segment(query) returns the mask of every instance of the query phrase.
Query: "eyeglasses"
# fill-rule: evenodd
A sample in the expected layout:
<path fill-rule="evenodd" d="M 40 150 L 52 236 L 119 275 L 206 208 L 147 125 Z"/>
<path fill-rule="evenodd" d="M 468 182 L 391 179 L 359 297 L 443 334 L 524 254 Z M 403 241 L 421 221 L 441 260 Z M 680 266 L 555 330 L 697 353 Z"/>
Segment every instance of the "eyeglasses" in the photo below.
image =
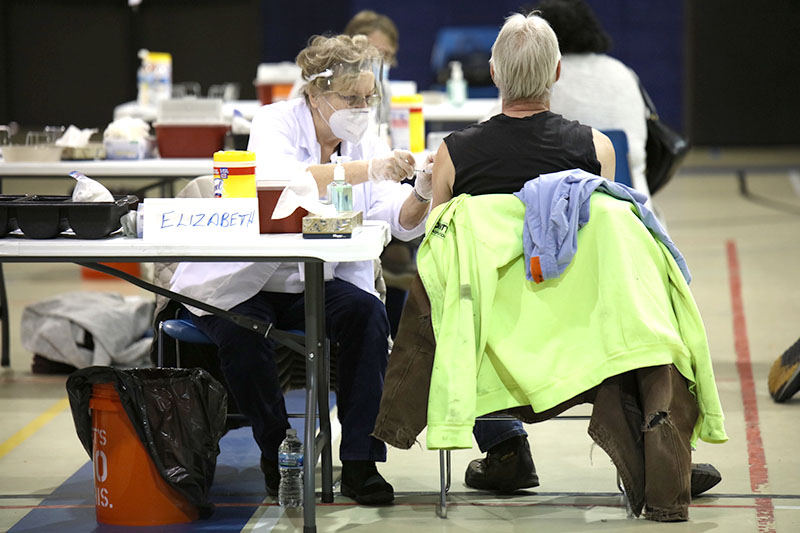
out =
<path fill-rule="evenodd" d="M 380 95 L 374 93 L 368 96 L 352 95 L 343 95 L 337 92 L 336 95 L 346 103 L 347 107 L 351 108 L 366 107 L 372 107 L 377 106 L 380 102 Z"/>

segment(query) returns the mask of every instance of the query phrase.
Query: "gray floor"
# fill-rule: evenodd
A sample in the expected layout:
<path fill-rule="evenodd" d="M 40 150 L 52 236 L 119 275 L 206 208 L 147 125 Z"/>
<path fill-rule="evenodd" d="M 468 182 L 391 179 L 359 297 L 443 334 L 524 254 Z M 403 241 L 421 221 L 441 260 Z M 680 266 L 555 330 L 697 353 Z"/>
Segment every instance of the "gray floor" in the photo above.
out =
<path fill-rule="evenodd" d="M 560 532 L 587 531 L 650 531 L 658 528 L 684 532 L 791 532 L 800 530 L 800 457 L 796 454 L 800 433 L 800 395 L 784 405 L 774 404 L 767 393 L 766 378 L 772 362 L 800 336 L 800 176 L 781 167 L 800 168 L 800 155 L 789 151 L 765 152 L 761 151 L 713 152 L 699 150 L 690 155 L 680 175 L 654 197 L 672 237 L 686 257 L 695 279 L 691 286 L 705 322 L 730 441 L 722 445 L 699 444 L 694 460 L 715 463 L 725 479 L 706 496 L 694 501 L 688 523 L 666 525 L 627 519 L 616 492 L 613 466 L 601 450 L 592 446 L 584 421 L 553 421 L 527 427 L 542 485 L 537 492 L 500 499 L 468 489 L 461 480 L 467 463 L 479 455 L 477 449 L 453 452 L 454 477 L 448 520 L 436 518 L 434 493 L 438 488 L 438 454 L 418 447 L 408 451 L 390 450 L 389 461 L 381 470 L 399 494 L 395 506 L 377 509 L 357 507 L 338 495 L 336 505 L 318 507 L 319 531 L 535 531 Z M 78 267 L 67 265 L 14 265 L 5 266 L 11 313 L 12 367 L 0 372 L 0 531 L 10 528 L 88 460 L 77 439 L 65 399 L 63 377 L 40 377 L 29 372 L 31 357 L 19 344 L 19 315 L 26 304 L 69 290 L 107 290 L 136 295 L 138 290 L 118 281 L 82 281 Z M 299 516 L 272 506 L 261 506 L 244 530 L 267 531 L 299 531 Z M 747 175 L 750 192 L 780 205 L 768 205 L 742 197 L 734 168 L 742 166 L 760 167 Z M 588 409 L 578 408 L 572 414 L 588 413 Z"/>

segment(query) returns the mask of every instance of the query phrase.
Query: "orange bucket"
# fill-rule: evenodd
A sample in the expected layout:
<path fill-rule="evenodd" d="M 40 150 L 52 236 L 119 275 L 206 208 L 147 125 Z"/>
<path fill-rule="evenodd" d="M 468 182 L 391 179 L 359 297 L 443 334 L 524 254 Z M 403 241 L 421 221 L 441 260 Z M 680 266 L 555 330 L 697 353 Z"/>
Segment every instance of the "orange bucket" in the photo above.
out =
<path fill-rule="evenodd" d="M 141 277 L 141 272 L 140 263 L 100 263 L 102 264 L 132 275 L 137 277 Z M 85 280 L 119 280 L 120 278 L 85 267 L 81 267 L 81 278 Z"/>
<path fill-rule="evenodd" d="M 159 474 L 134 429 L 121 403 L 113 383 L 94 384 L 89 406 L 92 410 L 93 464 L 97 521 L 106 524 L 130 526 L 149 526 L 188 522 L 197 519 L 197 510 L 181 495 L 167 484 Z"/>

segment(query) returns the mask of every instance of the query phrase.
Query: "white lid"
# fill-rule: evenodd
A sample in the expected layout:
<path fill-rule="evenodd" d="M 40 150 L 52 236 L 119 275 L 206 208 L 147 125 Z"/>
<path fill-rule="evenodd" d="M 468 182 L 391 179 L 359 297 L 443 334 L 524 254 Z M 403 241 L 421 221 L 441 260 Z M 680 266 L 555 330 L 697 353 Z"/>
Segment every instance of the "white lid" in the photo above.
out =
<path fill-rule="evenodd" d="M 463 80 L 463 72 L 461 63 L 458 61 L 453 61 L 449 63 L 451 67 L 451 72 L 450 79 L 458 81 Z"/>
<path fill-rule="evenodd" d="M 392 96 L 407 96 L 417 94 L 417 83 L 414 81 L 410 81 L 390 80 L 389 84 L 390 90 Z"/>
<path fill-rule="evenodd" d="M 287 180 L 261 179 L 256 178 L 256 184 L 257 188 L 285 188 L 291 181 Z"/>
<path fill-rule="evenodd" d="M 334 168 L 333 177 L 333 181 L 345 183 L 345 170 L 342 165 L 337 163 Z"/>
<path fill-rule="evenodd" d="M 163 100 L 159 102 L 156 119 L 157 122 L 162 124 L 173 123 L 197 123 L 201 124 L 218 123 L 224 123 L 223 108 L 223 103 L 221 98 L 206 98 L 187 97 Z"/>
<path fill-rule="evenodd" d="M 258 66 L 256 81 L 258 83 L 294 83 L 301 75 L 301 68 L 294 63 L 286 61 L 278 63 L 263 63 Z"/>

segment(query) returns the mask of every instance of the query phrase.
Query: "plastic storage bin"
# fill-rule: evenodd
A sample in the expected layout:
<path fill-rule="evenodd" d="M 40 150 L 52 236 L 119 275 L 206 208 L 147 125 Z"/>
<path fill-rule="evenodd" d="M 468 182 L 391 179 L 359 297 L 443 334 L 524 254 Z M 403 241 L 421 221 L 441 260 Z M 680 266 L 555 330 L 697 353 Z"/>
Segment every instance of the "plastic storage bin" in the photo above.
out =
<path fill-rule="evenodd" d="M 73 202 L 70 196 L 18 196 L 0 195 L 0 237 L 18 227 L 26 238 L 44 239 L 52 238 L 71 228 L 78 238 L 87 239 L 104 238 L 121 227 L 120 217 L 132 209 L 137 209 L 139 199 L 134 195 L 115 196 L 114 202 Z"/>
<path fill-rule="evenodd" d="M 161 124 L 155 123 L 154 127 L 156 131 L 157 144 L 160 157 L 165 158 L 211 158 L 215 152 L 224 149 L 225 136 L 230 127 L 226 124 Z"/>
<path fill-rule="evenodd" d="M 264 105 L 283 100 L 287 100 L 289 98 L 293 85 L 301 76 L 301 70 L 295 63 L 289 62 L 283 62 L 279 63 L 263 63 L 258 66 L 256 80 L 253 82 L 256 87 L 260 103 Z"/>

